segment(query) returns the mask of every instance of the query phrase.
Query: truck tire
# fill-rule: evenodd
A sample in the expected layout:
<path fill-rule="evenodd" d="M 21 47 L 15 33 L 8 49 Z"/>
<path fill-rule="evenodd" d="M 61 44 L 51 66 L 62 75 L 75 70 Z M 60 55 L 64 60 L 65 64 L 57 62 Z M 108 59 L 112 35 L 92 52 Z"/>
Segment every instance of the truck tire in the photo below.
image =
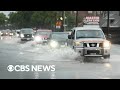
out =
<path fill-rule="evenodd" d="M 24 39 L 21 39 L 21 41 L 24 41 Z"/>
<path fill-rule="evenodd" d="M 105 54 L 104 59 L 110 59 L 110 55 L 106 55 Z"/>
<path fill-rule="evenodd" d="M 74 45 L 72 48 L 74 49 Z"/>

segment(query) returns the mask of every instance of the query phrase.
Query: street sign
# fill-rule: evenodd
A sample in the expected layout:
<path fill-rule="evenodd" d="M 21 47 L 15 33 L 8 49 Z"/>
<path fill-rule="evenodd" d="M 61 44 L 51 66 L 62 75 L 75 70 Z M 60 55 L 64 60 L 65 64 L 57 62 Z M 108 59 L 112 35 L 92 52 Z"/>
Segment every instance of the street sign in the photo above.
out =
<path fill-rule="evenodd" d="M 56 24 L 56 26 L 61 26 L 62 25 L 61 21 L 57 21 Z"/>
<path fill-rule="evenodd" d="M 61 26 L 56 26 L 56 28 L 60 29 Z"/>
<path fill-rule="evenodd" d="M 61 21 L 57 21 L 56 24 L 56 28 L 59 29 L 60 29 L 62 24 Z"/>
<path fill-rule="evenodd" d="M 97 25 L 95 24 L 99 25 L 99 16 L 86 16 L 83 20 L 84 24 L 90 25 L 88 24 Z"/>
<path fill-rule="evenodd" d="M 63 26 L 67 26 L 65 23 Z"/>

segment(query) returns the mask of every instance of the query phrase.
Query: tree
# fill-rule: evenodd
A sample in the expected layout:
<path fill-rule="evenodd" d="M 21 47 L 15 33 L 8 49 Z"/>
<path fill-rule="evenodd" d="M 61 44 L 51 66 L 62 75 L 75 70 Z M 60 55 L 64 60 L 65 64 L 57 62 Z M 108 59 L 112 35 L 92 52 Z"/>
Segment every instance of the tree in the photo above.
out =
<path fill-rule="evenodd" d="M 21 28 L 30 27 L 45 28 L 52 28 L 53 30 L 53 26 L 54 27 L 57 20 L 58 18 L 59 20 L 61 16 L 62 18 L 62 11 L 19 11 L 15 12 L 11 12 L 9 15 L 9 23 L 15 28 Z M 66 15 L 67 19 L 66 19 L 68 26 L 73 26 L 75 23 L 75 16 L 70 13 L 70 11 L 66 11 Z"/>
<path fill-rule="evenodd" d="M 65 22 L 67 25 L 68 30 L 69 29 L 73 27 L 74 27 L 74 26 L 76 22 L 76 16 L 72 14 L 71 13 L 70 11 L 66 11 L 65 14 L 66 18 L 65 21 L 67 22 Z"/>
<path fill-rule="evenodd" d="M 37 27 L 41 26 L 44 21 L 42 20 L 44 20 L 44 16 L 41 14 L 44 12 L 40 11 L 36 11 L 36 13 L 35 11 L 31 17 L 31 20 L 32 26 L 36 26 Z"/>
<path fill-rule="evenodd" d="M 4 27 L 7 19 L 6 15 L 4 13 L 0 13 L 0 26 L 3 27 Z"/>
<path fill-rule="evenodd" d="M 54 11 L 35 11 L 32 16 L 31 19 L 31 23 L 32 21 L 33 26 L 44 28 L 46 27 L 50 27 L 55 24 L 55 19 L 56 17 L 55 16 L 56 12 Z"/>
<path fill-rule="evenodd" d="M 7 16 L 9 16 L 8 23 L 9 23 L 14 27 L 12 28 L 18 27 L 18 17 L 19 19 L 17 12 L 9 12 L 11 13 Z"/>
<path fill-rule="evenodd" d="M 20 11 L 16 12 L 11 12 L 9 15 L 9 21 L 14 27 L 19 28 L 31 27 L 31 17 L 33 13 L 33 11 Z"/>
<path fill-rule="evenodd" d="M 18 11 L 18 13 L 17 13 L 19 16 L 19 25 L 21 28 L 25 27 L 23 28 L 31 27 L 31 17 L 34 12 L 35 11 Z"/>

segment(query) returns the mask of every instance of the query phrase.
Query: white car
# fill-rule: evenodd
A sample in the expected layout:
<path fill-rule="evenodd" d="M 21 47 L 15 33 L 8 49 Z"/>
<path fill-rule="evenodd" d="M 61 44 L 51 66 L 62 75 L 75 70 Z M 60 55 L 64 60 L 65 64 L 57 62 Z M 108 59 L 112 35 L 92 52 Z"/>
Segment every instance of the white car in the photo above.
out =
<path fill-rule="evenodd" d="M 104 57 L 105 59 L 110 58 L 110 54 L 111 42 L 107 40 L 101 28 L 99 27 L 94 27 L 87 26 L 83 27 L 76 27 L 72 29 L 71 35 L 68 35 L 68 40 L 69 38 L 68 44 L 69 46 L 73 46 L 72 47 L 75 51 L 79 52 L 81 56 L 86 57 Z"/>

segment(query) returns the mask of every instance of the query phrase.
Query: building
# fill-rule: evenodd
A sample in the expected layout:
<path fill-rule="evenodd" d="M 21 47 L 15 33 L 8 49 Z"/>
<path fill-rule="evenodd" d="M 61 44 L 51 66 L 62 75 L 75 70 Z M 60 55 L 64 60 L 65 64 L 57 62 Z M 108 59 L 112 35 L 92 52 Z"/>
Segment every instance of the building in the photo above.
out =
<path fill-rule="evenodd" d="M 109 18 L 109 26 L 110 28 L 115 27 L 120 27 L 120 11 L 110 11 Z M 101 18 L 100 22 L 100 26 L 103 27 L 107 27 L 107 21 L 108 17 L 107 16 L 107 11 Z"/>
<path fill-rule="evenodd" d="M 78 26 L 82 26 L 83 22 L 83 18 L 86 16 L 100 16 L 100 18 L 103 14 L 104 16 L 104 11 L 78 11 L 78 22 Z M 76 13 L 77 11 L 71 11 L 71 14 L 76 15 Z"/>
<path fill-rule="evenodd" d="M 107 24 L 108 16 L 106 11 L 102 17 L 101 17 L 100 21 L 100 25 L 103 31 L 106 35 L 109 34 L 113 35 L 112 36 L 111 41 L 113 43 L 120 44 L 120 11 L 108 11 L 110 12 L 109 15 L 109 27 L 108 29 Z"/>

